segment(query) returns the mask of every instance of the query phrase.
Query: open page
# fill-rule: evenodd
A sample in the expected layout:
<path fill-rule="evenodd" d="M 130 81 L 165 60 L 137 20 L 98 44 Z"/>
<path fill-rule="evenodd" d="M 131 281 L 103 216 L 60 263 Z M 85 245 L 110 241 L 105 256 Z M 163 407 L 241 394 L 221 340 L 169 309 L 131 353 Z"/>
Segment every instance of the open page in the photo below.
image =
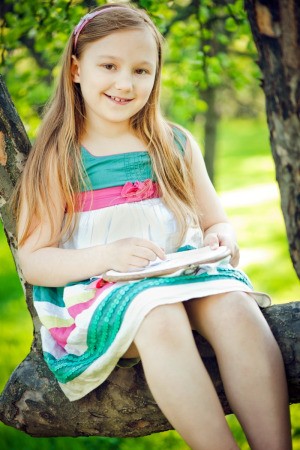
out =
<path fill-rule="evenodd" d="M 213 250 L 208 246 L 197 249 L 167 254 L 165 260 L 158 259 L 150 263 L 147 267 L 137 270 L 125 272 L 119 272 L 112 270 L 107 271 L 102 277 L 108 281 L 126 281 L 142 279 L 149 277 L 160 276 L 174 273 L 178 270 L 192 266 L 197 266 L 203 264 L 215 262 L 227 257 L 230 253 L 229 249 L 225 246 L 221 246 L 214 250 Z"/>

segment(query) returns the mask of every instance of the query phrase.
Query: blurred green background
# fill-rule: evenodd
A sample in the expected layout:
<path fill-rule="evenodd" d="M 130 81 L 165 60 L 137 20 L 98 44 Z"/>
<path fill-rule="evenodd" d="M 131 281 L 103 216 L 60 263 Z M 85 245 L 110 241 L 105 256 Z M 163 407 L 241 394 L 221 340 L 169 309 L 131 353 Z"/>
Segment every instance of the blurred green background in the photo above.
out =
<path fill-rule="evenodd" d="M 137 0 L 132 2 L 147 9 L 166 39 L 165 62 L 163 74 L 162 108 L 170 119 L 188 128 L 195 136 L 204 152 L 211 176 L 225 208 L 236 229 L 241 250 L 241 266 L 251 278 L 255 289 L 268 292 L 276 304 L 300 300 L 299 281 L 291 264 L 277 185 L 275 181 L 275 169 L 269 146 L 263 96 L 260 86 L 260 73 L 255 63 L 256 53 L 243 7 L 243 0 L 222 1 L 206 0 L 199 2 L 188 0 L 172 0 L 164 2 L 157 0 Z M 89 8 L 106 2 L 101 0 L 19 0 L 2 2 L 0 52 L 1 71 L 30 139 L 34 140 L 43 107 L 52 91 L 59 67 L 58 60 L 69 34 L 79 19 Z M 10 252 L 0 223 L 0 325 L 1 341 L 0 364 L 0 384 L 2 389 L 17 364 L 28 354 L 32 336 L 32 324 Z M 140 450 L 153 449 L 184 450 L 188 448 L 174 430 L 142 438 L 33 438 L 2 424 L 0 428 L 0 450 L 26 450 L 101 449 Z M 291 409 L 292 417 L 293 449 L 300 450 L 300 405 L 292 405 Z M 240 448 L 248 449 L 244 435 L 234 416 L 229 416 L 228 421 Z"/>

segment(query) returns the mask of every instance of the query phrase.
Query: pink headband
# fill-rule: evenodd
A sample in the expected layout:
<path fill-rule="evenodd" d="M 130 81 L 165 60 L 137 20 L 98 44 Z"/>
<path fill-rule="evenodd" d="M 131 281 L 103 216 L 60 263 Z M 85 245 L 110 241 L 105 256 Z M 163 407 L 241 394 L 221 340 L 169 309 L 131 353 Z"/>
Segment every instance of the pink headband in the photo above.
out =
<path fill-rule="evenodd" d="M 74 41 L 74 50 L 76 49 L 78 38 L 80 33 L 85 26 L 95 17 L 105 12 L 113 10 L 123 10 L 126 8 L 122 7 L 117 6 L 113 7 L 109 7 L 90 13 L 87 14 L 81 18 L 81 19 L 75 28 L 74 31 L 73 35 L 75 36 Z"/>

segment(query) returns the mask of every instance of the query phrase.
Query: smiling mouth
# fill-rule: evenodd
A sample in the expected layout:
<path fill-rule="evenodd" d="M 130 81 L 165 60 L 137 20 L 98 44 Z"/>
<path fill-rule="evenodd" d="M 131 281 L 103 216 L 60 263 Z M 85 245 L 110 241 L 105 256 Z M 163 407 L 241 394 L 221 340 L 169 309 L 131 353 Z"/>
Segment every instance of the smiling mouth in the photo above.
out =
<path fill-rule="evenodd" d="M 117 104 L 123 105 L 127 104 L 133 100 L 133 99 L 117 97 L 118 96 L 111 96 L 107 94 L 104 95 L 115 103 L 119 103 Z"/>

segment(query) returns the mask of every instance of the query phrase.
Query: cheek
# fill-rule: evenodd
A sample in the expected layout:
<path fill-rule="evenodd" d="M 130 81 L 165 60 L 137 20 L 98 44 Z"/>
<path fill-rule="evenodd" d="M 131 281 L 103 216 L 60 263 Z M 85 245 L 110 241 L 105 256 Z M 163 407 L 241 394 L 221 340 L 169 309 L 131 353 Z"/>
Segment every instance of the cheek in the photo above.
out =
<path fill-rule="evenodd" d="M 91 97 L 90 90 L 87 84 L 83 83 L 80 83 L 81 92 L 82 96 L 85 101 L 89 99 Z"/>
<path fill-rule="evenodd" d="M 94 74 L 85 74 L 85 76 L 82 76 L 80 81 L 81 91 L 83 95 L 90 96 L 97 96 L 97 95 L 101 90 L 103 86 L 103 83 L 105 86 L 105 80 Z"/>
<path fill-rule="evenodd" d="M 152 91 L 154 84 L 154 79 L 151 79 L 141 87 L 141 92 L 145 98 L 146 97 L 148 99 Z"/>

